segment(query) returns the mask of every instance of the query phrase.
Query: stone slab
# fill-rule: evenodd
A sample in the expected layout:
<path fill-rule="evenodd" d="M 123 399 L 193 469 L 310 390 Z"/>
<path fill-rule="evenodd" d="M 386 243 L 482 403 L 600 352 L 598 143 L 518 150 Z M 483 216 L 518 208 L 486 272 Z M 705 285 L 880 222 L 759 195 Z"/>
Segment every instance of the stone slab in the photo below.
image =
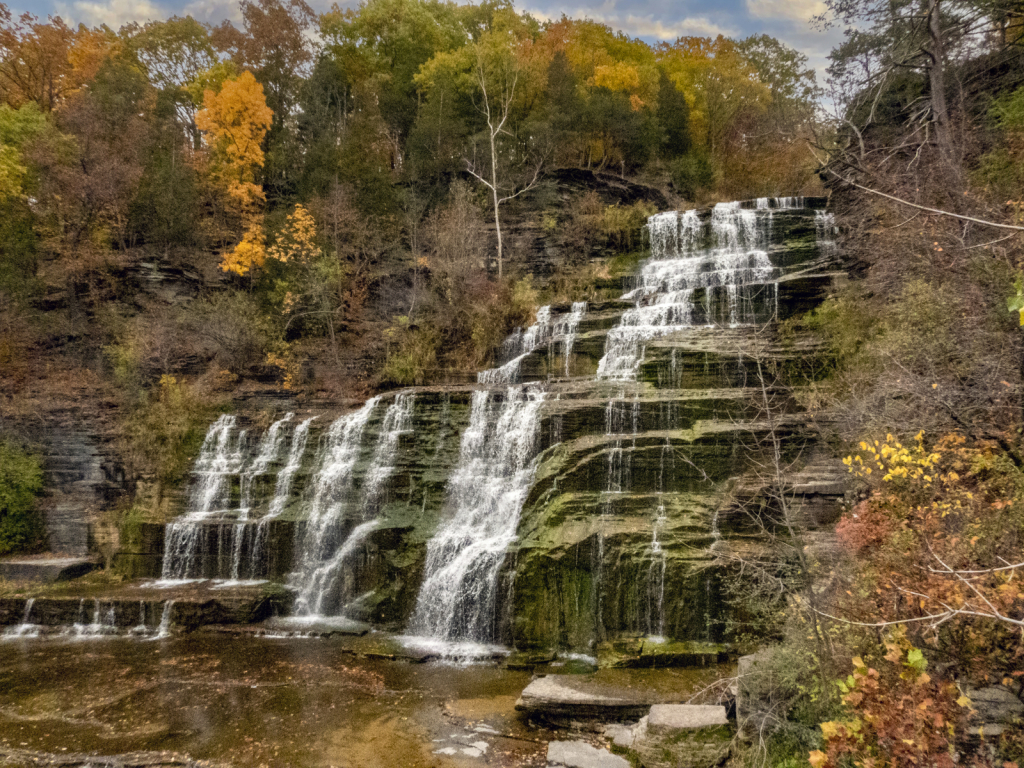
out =
<path fill-rule="evenodd" d="M 974 719 L 986 723 L 996 723 L 1007 722 L 1024 714 L 1024 703 L 1014 694 L 1009 690 L 1001 686 L 990 686 L 982 689 L 970 689 L 966 692 L 972 703 L 972 707 L 975 711 Z"/>
<path fill-rule="evenodd" d="M 623 749 L 628 749 L 633 745 L 635 734 L 634 727 L 621 724 L 611 724 L 604 727 L 604 735 L 611 740 L 614 746 Z"/>
<path fill-rule="evenodd" d="M 12 581 L 24 581 L 48 583 L 71 580 L 82 576 L 99 567 L 99 562 L 89 558 L 31 558 L 27 559 L 11 559 L 0 561 L 0 578 Z"/>
<path fill-rule="evenodd" d="M 607 751 L 599 749 L 585 742 L 577 741 L 553 741 L 548 744 L 547 758 L 549 766 L 563 768 L 630 768 L 630 763 L 625 759 Z"/>
<path fill-rule="evenodd" d="M 569 718 L 577 720 L 590 719 L 604 719 L 608 721 L 636 720 L 647 711 L 651 703 L 624 692 L 606 692 L 575 676 L 571 677 L 552 675 L 535 679 L 525 688 L 516 704 L 516 709 L 534 715 L 559 719 Z"/>
<path fill-rule="evenodd" d="M 694 705 L 681 704 L 677 705 L 655 705 L 651 707 L 648 717 L 648 727 L 651 733 L 658 735 L 671 735 L 680 731 L 686 730 L 728 725 L 725 707 L 718 705 Z"/>
<path fill-rule="evenodd" d="M 342 617 L 317 617 L 313 618 L 273 617 L 262 623 L 267 632 L 310 637 L 341 635 L 362 636 L 367 634 L 371 629 L 370 624 Z"/>

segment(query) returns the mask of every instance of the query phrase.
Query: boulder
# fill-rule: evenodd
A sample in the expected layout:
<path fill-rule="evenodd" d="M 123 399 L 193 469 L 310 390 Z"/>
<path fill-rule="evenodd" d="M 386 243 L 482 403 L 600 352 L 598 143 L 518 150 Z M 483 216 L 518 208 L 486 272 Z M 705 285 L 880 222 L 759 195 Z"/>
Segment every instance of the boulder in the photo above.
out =
<path fill-rule="evenodd" d="M 663 705 L 652 707 L 650 715 L 641 719 L 633 731 L 633 742 L 627 753 L 645 768 L 713 768 L 725 762 L 729 756 L 733 731 L 727 720 L 724 707 L 700 705 Z"/>
<path fill-rule="evenodd" d="M 993 723 L 1003 723 L 1024 715 L 1024 703 L 1017 696 L 1007 689 L 1001 686 L 990 686 L 982 689 L 968 690 L 967 694 L 972 703 L 972 707 L 976 712 L 973 718 L 980 722 Z"/>
<path fill-rule="evenodd" d="M 683 730 L 713 727 L 728 724 L 725 707 L 712 705 L 665 704 L 652 706 L 648 716 L 648 730 L 651 734 L 660 735 L 674 735 Z"/>
<path fill-rule="evenodd" d="M 967 695 L 971 702 L 974 711 L 971 716 L 971 722 L 967 734 L 975 739 L 996 739 L 1003 733 L 1006 724 L 1024 716 L 1024 703 L 1011 691 L 1001 686 L 989 686 L 981 689 L 967 689 Z"/>

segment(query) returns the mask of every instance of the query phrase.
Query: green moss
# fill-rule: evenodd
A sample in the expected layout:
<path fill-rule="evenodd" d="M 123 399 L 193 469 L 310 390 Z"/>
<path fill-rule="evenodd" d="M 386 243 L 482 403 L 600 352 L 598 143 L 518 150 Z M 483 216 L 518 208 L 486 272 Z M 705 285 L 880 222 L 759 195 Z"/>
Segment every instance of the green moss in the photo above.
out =
<path fill-rule="evenodd" d="M 645 251 L 632 251 L 625 253 L 621 253 L 615 256 L 607 263 L 608 274 L 613 277 L 620 277 L 634 274 L 638 272 L 640 261 L 649 256 L 649 252 Z"/>
<path fill-rule="evenodd" d="M 0 442 L 0 555 L 35 549 L 41 545 L 45 536 L 45 529 L 42 518 L 36 507 L 36 499 L 43 489 L 43 473 L 39 459 L 9 442 Z"/>

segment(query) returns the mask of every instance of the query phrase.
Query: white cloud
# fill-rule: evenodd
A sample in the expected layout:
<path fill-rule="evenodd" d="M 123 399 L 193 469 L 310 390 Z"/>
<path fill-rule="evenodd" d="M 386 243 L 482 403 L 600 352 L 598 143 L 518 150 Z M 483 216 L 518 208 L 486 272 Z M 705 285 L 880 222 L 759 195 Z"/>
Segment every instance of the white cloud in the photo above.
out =
<path fill-rule="evenodd" d="M 728 36 L 734 34 L 734 30 L 712 22 L 706 17 L 689 17 L 676 21 L 655 19 L 653 14 L 644 16 L 630 14 L 624 16 L 616 12 L 614 2 L 606 2 L 599 6 L 560 10 L 557 15 L 550 12 L 534 9 L 525 9 L 535 18 L 541 21 L 554 21 L 561 17 L 563 11 L 567 17 L 578 19 L 590 19 L 607 25 L 613 29 L 633 36 L 660 39 L 674 39 L 681 36 L 714 36 L 721 34 Z"/>
<path fill-rule="evenodd" d="M 238 0 L 194 0 L 184 6 L 179 15 L 184 16 L 191 16 L 198 21 L 215 25 L 227 19 L 236 22 L 242 21 Z"/>
<path fill-rule="evenodd" d="M 651 16 L 641 17 L 631 15 L 621 19 L 606 22 L 613 26 L 617 26 L 625 32 L 636 36 L 651 37 L 662 39 L 672 39 L 682 36 L 716 36 L 720 34 L 727 36 L 735 35 L 735 29 L 721 26 L 704 17 L 688 17 L 678 21 L 668 23 L 655 19 Z"/>
<path fill-rule="evenodd" d="M 806 22 L 814 16 L 821 14 L 826 10 L 825 3 L 821 0 L 746 0 L 746 7 L 749 13 L 757 18 L 766 19 L 788 19 L 796 21 Z"/>
<path fill-rule="evenodd" d="M 171 15 L 159 6 L 149 0 L 108 0 L 104 2 L 95 2 L 88 0 L 75 0 L 71 3 L 57 2 L 54 7 L 55 15 L 59 15 L 66 21 L 73 24 L 81 23 L 91 27 L 105 24 L 116 31 L 123 24 L 135 21 L 142 23 L 153 20 L 161 20 Z"/>

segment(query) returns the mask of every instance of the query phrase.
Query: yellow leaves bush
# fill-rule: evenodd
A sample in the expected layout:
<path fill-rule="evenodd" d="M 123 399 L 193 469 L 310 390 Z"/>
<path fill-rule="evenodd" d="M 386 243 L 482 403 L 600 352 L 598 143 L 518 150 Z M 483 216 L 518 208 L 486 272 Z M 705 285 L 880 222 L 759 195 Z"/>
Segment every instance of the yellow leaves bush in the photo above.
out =
<path fill-rule="evenodd" d="M 221 269 L 227 272 L 231 272 L 243 276 L 252 270 L 263 265 L 267 257 L 262 229 L 259 223 L 255 223 L 248 228 L 241 242 L 238 243 L 232 251 L 222 256 Z"/>
<path fill-rule="evenodd" d="M 876 440 L 872 443 L 861 441 L 858 448 L 864 453 L 845 457 L 843 462 L 856 477 L 864 479 L 871 475 L 875 467 L 882 472 L 882 482 L 890 482 L 898 480 L 919 481 L 927 484 L 932 482 L 936 463 L 942 458 L 939 453 L 925 451 L 923 442 L 924 436 L 922 431 L 915 436 L 915 447 L 907 448 L 891 434 L 887 434 L 883 442 Z"/>
<path fill-rule="evenodd" d="M 266 251 L 268 256 L 284 263 L 295 261 L 306 263 L 318 257 L 322 251 L 316 243 L 317 231 L 316 223 L 313 217 L 301 204 L 297 204 L 293 212 L 288 215 L 286 225 L 277 236 L 274 244 Z"/>

